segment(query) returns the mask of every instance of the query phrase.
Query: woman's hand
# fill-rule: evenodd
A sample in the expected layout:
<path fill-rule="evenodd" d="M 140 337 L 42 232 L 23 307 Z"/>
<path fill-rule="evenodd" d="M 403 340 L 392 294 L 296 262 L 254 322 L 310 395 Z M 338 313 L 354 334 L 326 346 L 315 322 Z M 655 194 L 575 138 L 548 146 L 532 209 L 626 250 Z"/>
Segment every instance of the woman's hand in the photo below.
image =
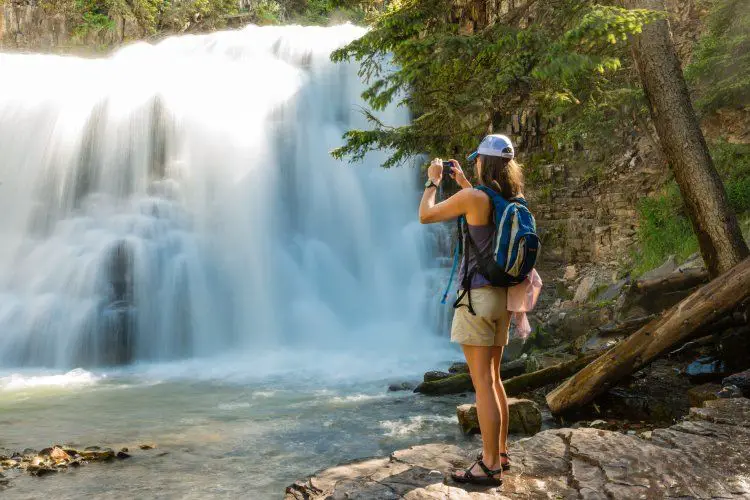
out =
<path fill-rule="evenodd" d="M 456 181 L 461 188 L 471 188 L 472 186 L 470 182 L 467 179 L 458 161 L 454 159 L 448 160 L 453 164 L 451 177 Z"/>
<path fill-rule="evenodd" d="M 442 161 L 439 157 L 432 160 L 427 172 L 428 178 L 434 182 L 434 183 L 439 185 L 442 179 L 443 171 Z"/>

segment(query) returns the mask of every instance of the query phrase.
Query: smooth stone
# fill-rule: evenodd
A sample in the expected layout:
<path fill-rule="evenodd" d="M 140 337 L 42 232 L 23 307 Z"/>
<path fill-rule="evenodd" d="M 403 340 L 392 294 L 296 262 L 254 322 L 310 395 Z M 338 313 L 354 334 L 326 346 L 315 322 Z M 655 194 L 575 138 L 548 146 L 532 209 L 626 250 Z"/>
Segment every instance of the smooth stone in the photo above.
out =
<path fill-rule="evenodd" d="M 542 420 L 541 412 L 534 402 L 526 399 L 508 398 L 509 410 L 509 433 L 518 434 L 533 435 L 540 431 Z M 460 427 L 465 434 L 475 434 L 480 433 L 476 404 L 464 404 L 457 407 L 457 414 Z"/>
<path fill-rule="evenodd" d="M 391 392 L 406 391 L 410 391 L 414 389 L 415 388 L 414 384 L 407 382 L 401 382 L 403 383 L 390 384 L 388 387 L 388 391 Z"/>
<path fill-rule="evenodd" d="M 459 394 L 466 392 L 473 392 L 473 386 L 469 374 L 459 374 L 431 382 L 424 382 L 418 385 L 413 392 L 429 395 L 436 395 Z"/>
<path fill-rule="evenodd" d="M 469 368 L 467 362 L 453 362 L 447 371 L 452 374 L 469 373 Z"/>
<path fill-rule="evenodd" d="M 451 373 L 440 371 L 429 371 L 424 374 L 424 382 L 432 382 L 440 380 L 451 377 Z"/>

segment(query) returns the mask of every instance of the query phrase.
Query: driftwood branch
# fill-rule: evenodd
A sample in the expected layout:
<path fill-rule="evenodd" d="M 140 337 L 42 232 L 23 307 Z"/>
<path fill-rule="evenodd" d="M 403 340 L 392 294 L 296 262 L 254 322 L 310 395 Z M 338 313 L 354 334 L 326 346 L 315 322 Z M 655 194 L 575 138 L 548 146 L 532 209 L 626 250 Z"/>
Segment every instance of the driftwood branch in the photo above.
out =
<path fill-rule="evenodd" d="M 750 297 L 750 258 L 746 260 L 690 295 L 658 318 L 649 323 L 601 356 L 545 397 L 551 410 L 555 414 L 586 404 L 618 382 L 619 380 L 673 349 L 675 345 L 691 339 L 700 334 L 702 327 L 718 320 L 723 316 L 731 312 Z"/>

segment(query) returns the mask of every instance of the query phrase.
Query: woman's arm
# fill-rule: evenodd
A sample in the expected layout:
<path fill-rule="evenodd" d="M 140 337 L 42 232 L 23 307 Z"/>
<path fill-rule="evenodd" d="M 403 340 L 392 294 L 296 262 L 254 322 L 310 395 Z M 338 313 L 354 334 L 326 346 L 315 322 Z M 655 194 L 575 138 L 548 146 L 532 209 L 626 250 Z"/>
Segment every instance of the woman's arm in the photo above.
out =
<path fill-rule="evenodd" d="M 421 223 L 426 224 L 450 220 L 465 214 L 468 210 L 471 198 L 471 189 L 463 189 L 446 200 L 435 205 L 435 200 L 437 188 L 434 185 L 425 189 L 419 208 L 419 219 Z M 442 174 L 443 168 L 441 159 L 434 159 L 428 170 L 428 177 L 434 184 L 439 185 L 442 179 Z"/>

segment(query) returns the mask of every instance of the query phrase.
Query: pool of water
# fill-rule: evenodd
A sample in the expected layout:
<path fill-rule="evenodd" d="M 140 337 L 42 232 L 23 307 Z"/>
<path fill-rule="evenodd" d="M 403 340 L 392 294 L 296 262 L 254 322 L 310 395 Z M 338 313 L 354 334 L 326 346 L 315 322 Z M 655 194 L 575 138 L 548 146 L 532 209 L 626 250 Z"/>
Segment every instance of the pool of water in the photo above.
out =
<path fill-rule="evenodd" d="M 126 446 L 135 451 L 140 443 L 156 443 L 157 450 L 135 452 L 131 459 L 105 464 L 93 464 L 40 479 L 7 471 L 12 486 L 1 495 L 10 498 L 74 497 L 115 498 L 282 498 L 285 486 L 322 468 L 361 457 L 383 455 L 400 448 L 427 442 L 451 442 L 477 447 L 478 439 L 461 436 L 455 414 L 456 405 L 473 399 L 473 395 L 430 398 L 407 392 L 387 392 L 389 382 L 419 379 L 425 369 L 448 367 L 450 353 L 442 353 L 443 359 L 419 360 L 405 358 L 387 366 L 347 355 L 335 356 L 309 352 L 294 354 L 285 365 L 287 372 L 269 370 L 268 366 L 280 366 L 272 353 L 256 356 L 254 364 L 240 357 L 157 365 L 142 365 L 125 370 L 103 371 L 78 369 L 65 373 L 29 371 L 0 374 L 0 447 L 21 450 L 28 447 L 39 449 L 57 443 L 119 447 Z M 307 359 L 305 370 L 294 370 L 293 358 Z M 317 355 L 320 369 L 308 368 Z"/>

